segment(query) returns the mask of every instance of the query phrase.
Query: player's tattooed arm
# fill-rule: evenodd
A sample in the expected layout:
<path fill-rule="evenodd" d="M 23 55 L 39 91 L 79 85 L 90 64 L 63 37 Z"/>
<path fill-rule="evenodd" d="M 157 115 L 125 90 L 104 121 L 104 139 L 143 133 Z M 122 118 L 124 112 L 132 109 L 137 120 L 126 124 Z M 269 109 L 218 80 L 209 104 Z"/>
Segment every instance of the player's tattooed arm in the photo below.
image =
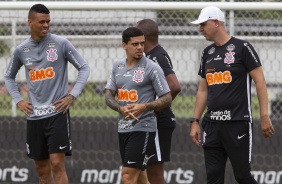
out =
<path fill-rule="evenodd" d="M 105 98 L 107 106 L 108 106 L 112 109 L 116 111 L 120 112 L 120 106 L 115 98 L 116 94 L 116 91 L 108 89 L 106 89 L 105 92 Z"/>
<path fill-rule="evenodd" d="M 72 96 L 74 95 L 69 94 L 67 95 L 63 98 L 60 99 L 56 101 L 51 105 L 54 105 L 55 107 L 55 111 L 58 112 L 64 111 L 63 113 L 65 114 L 71 106 L 75 103 L 76 97 Z"/>
<path fill-rule="evenodd" d="M 148 111 L 153 110 L 157 111 L 162 109 L 171 105 L 172 99 L 170 91 L 169 93 L 167 93 L 163 95 L 156 100 L 145 104 L 147 112 Z"/>
<path fill-rule="evenodd" d="M 67 102 L 67 103 L 71 105 L 74 104 L 74 103 L 76 99 L 73 95 L 69 94 L 65 97 L 65 99 Z"/>

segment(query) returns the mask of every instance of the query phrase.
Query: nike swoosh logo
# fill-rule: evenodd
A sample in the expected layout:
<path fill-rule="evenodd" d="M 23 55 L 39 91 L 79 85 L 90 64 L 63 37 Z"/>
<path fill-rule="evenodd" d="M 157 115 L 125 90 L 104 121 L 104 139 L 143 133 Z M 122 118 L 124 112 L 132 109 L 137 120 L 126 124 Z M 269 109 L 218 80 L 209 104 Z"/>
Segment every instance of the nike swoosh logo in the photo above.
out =
<path fill-rule="evenodd" d="M 206 63 L 210 63 L 213 59 L 211 59 L 206 62 Z"/>
<path fill-rule="evenodd" d="M 137 162 L 132 162 L 128 161 L 127 163 L 130 164 L 136 163 Z"/>
<path fill-rule="evenodd" d="M 64 147 L 60 146 L 59 149 L 63 149 L 67 147 L 68 146 L 62 146 Z"/>
<path fill-rule="evenodd" d="M 244 138 L 243 137 L 247 134 L 245 134 L 240 136 L 238 134 L 238 139 Z"/>

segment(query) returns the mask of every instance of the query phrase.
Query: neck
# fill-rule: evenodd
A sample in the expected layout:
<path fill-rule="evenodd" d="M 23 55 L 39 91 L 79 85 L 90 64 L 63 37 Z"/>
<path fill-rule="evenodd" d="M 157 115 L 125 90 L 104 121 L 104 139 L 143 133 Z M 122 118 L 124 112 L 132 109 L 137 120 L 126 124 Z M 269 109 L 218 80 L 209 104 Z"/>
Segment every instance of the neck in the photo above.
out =
<path fill-rule="evenodd" d="M 214 40 L 215 45 L 220 46 L 221 46 L 228 42 L 231 38 L 231 36 L 226 32 L 222 32 L 224 33 L 219 34 L 218 38 Z"/>
<path fill-rule="evenodd" d="M 147 42 L 147 45 L 146 43 L 145 41 L 145 46 L 144 51 L 146 55 L 148 53 L 155 48 L 157 45 L 158 47 L 158 43 L 155 43 Z"/>
<path fill-rule="evenodd" d="M 31 35 L 32 40 L 36 41 L 37 42 L 41 40 L 47 36 L 40 37 L 38 36 Z"/>
<path fill-rule="evenodd" d="M 221 46 L 227 43 L 231 38 L 231 36 L 229 35 L 225 35 L 227 36 L 224 36 L 220 38 L 214 42 L 216 46 Z"/>
<path fill-rule="evenodd" d="M 128 67 L 128 68 L 132 68 L 135 64 L 139 62 L 140 58 L 139 60 L 133 58 L 129 59 L 127 58 L 126 62 Z"/>

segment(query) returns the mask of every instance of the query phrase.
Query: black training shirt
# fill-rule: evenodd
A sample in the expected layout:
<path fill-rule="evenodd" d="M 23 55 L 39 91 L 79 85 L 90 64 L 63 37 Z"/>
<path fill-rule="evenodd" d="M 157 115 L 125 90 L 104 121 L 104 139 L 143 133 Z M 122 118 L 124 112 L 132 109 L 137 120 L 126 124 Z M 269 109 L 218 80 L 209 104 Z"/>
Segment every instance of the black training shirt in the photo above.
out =
<path fill-rule="evenodd" d="M 212 44 L 203 50 L 201 61 L 201 65 L 199 70 L 199 74 L 201 77 L 206 79 L 208 87 L 207 110 L 204 119 L 212 121 L 225 121 L 230 120 L 234 121 L 243 120 L 252 121 L 251 102 L 251 83 L 252 79 L 248 73 L 257 67 L 261 66 L 261 63 L 257 54 L 253 47 L 249 42 L 232 37 L 227 43 L 222 46 L 217 46 Z"/>
<path fill-rule="evenodd" d="M 147 52 L 146 57 L 150 59 L 159 64 L 162 69 L 163 69 L 165 76 L 166 76 L 170 74 L 175 74 L 175 71 L 174 73 L 173 68 L 171 60 L 168 54 L 164 49 L 164 48 L 159 45 L 152 50 L 148 53 Z M 175 127 L 175 116 L 172 110 L 172 107 L 168 107 L 163 109 L 157 115 L 157 120 L 158 128 L 163 127 L 161 128 L 171 127 Z"/>

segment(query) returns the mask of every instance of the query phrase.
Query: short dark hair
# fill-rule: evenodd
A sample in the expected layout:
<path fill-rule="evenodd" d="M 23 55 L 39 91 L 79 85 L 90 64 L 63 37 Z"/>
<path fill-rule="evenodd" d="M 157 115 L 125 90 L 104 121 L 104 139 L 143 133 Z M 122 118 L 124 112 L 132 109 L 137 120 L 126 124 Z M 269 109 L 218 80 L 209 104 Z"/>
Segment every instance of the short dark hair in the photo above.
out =
<path fill-rule="evenodd" d="M 32 13 L 36 13 L 49 14 L 50 12 L 49 10 L 45 5 L 41 4 L 36 4 L 32 6 L 29 11 L 28 18 L 31 18 Z"/>
<path fill-rule="evenodd" d="M 130 41 L 131 37 L 143 36 L 144 35 L 142 31 L 136 27 L 129 27 L 123 31 L 122 36 L 122 42 L 126 43 L 127 45 L 128 41 Z"/>
<path fill-rule="evenodd" d="M 158 36 L 159 32 L 158 26 L 156 22 L 150 19 L 143 19 L 139 21 L 138 20 L 136 27 L 137 27 L 141 30 L 143 31 L 144 35 L 146 37 L 146 41 L 147 39 L 155 42 L 159 41 L 158 40 Z"/>

